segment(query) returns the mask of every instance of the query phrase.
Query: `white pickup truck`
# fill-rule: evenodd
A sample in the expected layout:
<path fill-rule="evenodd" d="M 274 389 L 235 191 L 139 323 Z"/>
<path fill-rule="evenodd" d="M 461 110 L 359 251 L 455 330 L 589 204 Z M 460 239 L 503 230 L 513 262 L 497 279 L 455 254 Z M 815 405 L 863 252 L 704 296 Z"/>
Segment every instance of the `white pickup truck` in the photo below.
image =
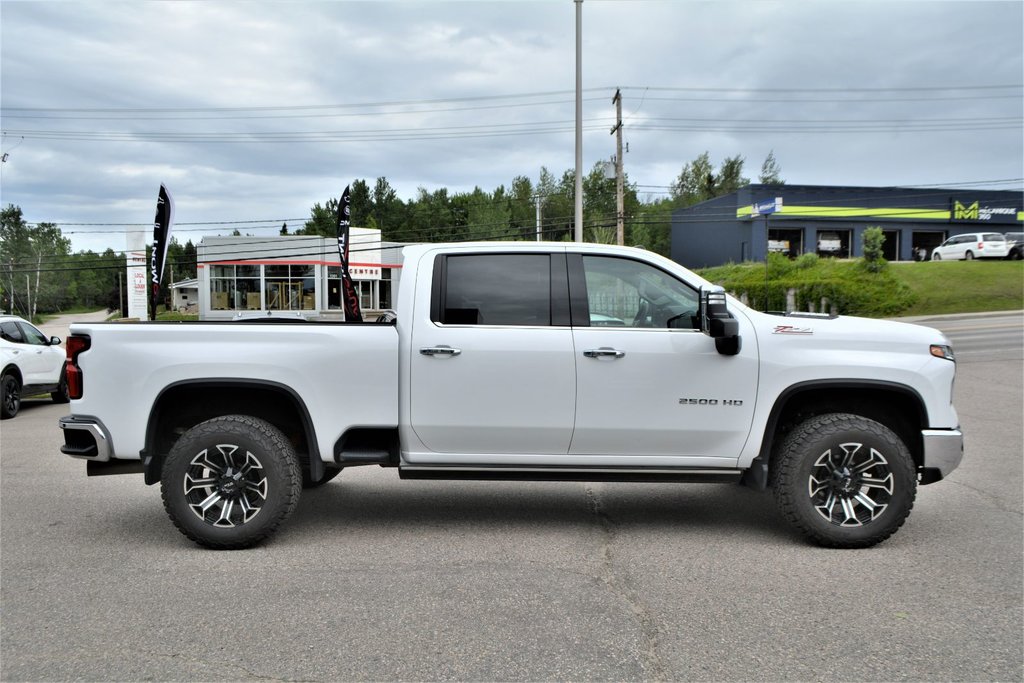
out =
<path fill-rule="evenodd" d="M 164 505 L 175 525 L 194 542 L 213 548 L 249 547 L 271 535 L 296 507 L 302 488 L 323 484 L 348 466 L 369 465 L 396 468 L 402 479 L 732 482 L 773 491 L 782 513 L 806 538 L 829 547 L 866 547 L 886 539 L 902 525 L 913 505 L 917 485 L 938 482 L 961 463 L 963 439 L 952 400 L 955 361 L 948 340 L 931 328 L 869 319 L 771 315 L 755 312 L 671 260 L 637 249 L 567 242 L 415 245 L 405 249 L 395 319 L 377 323 L 269 322 L 74 324 L 66 346 L 71 415 L 60 420 L 67 455 L 86 460 L 89 475 L 143 472 L 146 484 L 160 483 Z"/>

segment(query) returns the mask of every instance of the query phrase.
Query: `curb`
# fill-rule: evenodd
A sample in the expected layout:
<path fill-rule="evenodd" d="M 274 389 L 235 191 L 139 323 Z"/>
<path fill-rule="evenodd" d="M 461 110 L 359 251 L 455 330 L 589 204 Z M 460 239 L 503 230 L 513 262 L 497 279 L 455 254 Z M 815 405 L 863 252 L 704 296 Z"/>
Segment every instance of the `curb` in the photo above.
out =
<path fill-rule="evenodd" d="M 1007 310 L 1003 311 L 997 311 L 945 314 L 910 316 L 888 318 L 889 320 L 912 323 L 926 321 L 996 317 L 1013 316 L 1020 316 L 1024 315 L 1024 310 Z"/>

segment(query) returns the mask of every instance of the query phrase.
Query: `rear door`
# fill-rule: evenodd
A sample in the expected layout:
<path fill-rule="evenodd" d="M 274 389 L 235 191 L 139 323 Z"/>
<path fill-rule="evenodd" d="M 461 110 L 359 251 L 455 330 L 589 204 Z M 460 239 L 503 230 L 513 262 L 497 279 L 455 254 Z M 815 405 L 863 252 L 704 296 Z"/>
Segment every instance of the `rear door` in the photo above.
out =
<path fill-rule="evenodd" d="M 758 371 L 755 340 L 750 332 L 740 354 L 731 357 L 717 353 L 714 340 L 699 331 L 699 292 L 669 273 L 645 262 L 616 255 L 568 255 L 577 371 L 577 413 L 570 454 L 627 456 L 634 464 L 650 466 L 658 463 L 699 466 L 733 466 L 749 434 L 756 395 Z M 667 461 L 661 456 L 679 456 Z"/>
<path fill-rule="evenodd" d="M 434 260 L 430 311 L 417 310 L 410 351 L 410 423 L 418 439 L 430 452 L 450 454 L 567 454 L 574 424 L 576 383 L 572 333 L 569 323 L 567 278 L 564 253 L 458 253 L 438 255 Z"/>

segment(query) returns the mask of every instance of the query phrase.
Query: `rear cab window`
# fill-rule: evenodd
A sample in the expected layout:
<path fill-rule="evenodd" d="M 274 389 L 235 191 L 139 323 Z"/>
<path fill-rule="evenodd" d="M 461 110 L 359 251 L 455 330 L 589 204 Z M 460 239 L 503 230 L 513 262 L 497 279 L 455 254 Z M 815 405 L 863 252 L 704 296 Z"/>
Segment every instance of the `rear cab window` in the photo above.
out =
<path fill-rule="evenodd" d="M 459 254 L 439 255 L 435 264 L 431 317 L 434 322 L 446 325 L 512 326 L 538 326 L 569 325 L 565 255 L 544 253 L 488 253 L 484 254 Z"/>

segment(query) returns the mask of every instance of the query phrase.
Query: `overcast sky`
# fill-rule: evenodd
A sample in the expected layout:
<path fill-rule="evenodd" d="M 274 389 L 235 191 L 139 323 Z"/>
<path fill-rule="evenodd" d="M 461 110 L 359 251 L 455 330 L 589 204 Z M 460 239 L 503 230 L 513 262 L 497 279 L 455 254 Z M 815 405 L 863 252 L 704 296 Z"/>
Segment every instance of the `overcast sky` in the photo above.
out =
<path fill-rule="evenodd" d="M 16 2 L 0 1 L 2 126 L 2 203 L 20 205 L 27 220 L 56 222 L 80 249 L 126 248 L 122 224 L 151 225 L 159 183 L 166 182 L 176 201 L 175 234 L 182 242 L 233 228 L 199 223 L 240 220 L 242 233 L 275 234 L 284 220 L 299 228 L 314 202 L 324 202 L 354 179 L 385 176 L 403 199 L 414 198 L 417 188 L 490 191 L 522 174 L 536 182 L 542 165 L 558 176 L 574 166 L 575 7 L 571 0 L 532 2 Z M 772 149 L 788 183 L 879 186 L 953 185 L 1019 190 L 1023 173 L 1024 2 L 1004 2 L 696 2 L 585 0 L 583 10 L 584 168 L 614 155 L 612 95 L 623 88 L 627 175 L 643 197 L 664 194 L 684 164 L 707 150 L 716 166 L 724 157 L 741 154 L 752 179 Z"/>

